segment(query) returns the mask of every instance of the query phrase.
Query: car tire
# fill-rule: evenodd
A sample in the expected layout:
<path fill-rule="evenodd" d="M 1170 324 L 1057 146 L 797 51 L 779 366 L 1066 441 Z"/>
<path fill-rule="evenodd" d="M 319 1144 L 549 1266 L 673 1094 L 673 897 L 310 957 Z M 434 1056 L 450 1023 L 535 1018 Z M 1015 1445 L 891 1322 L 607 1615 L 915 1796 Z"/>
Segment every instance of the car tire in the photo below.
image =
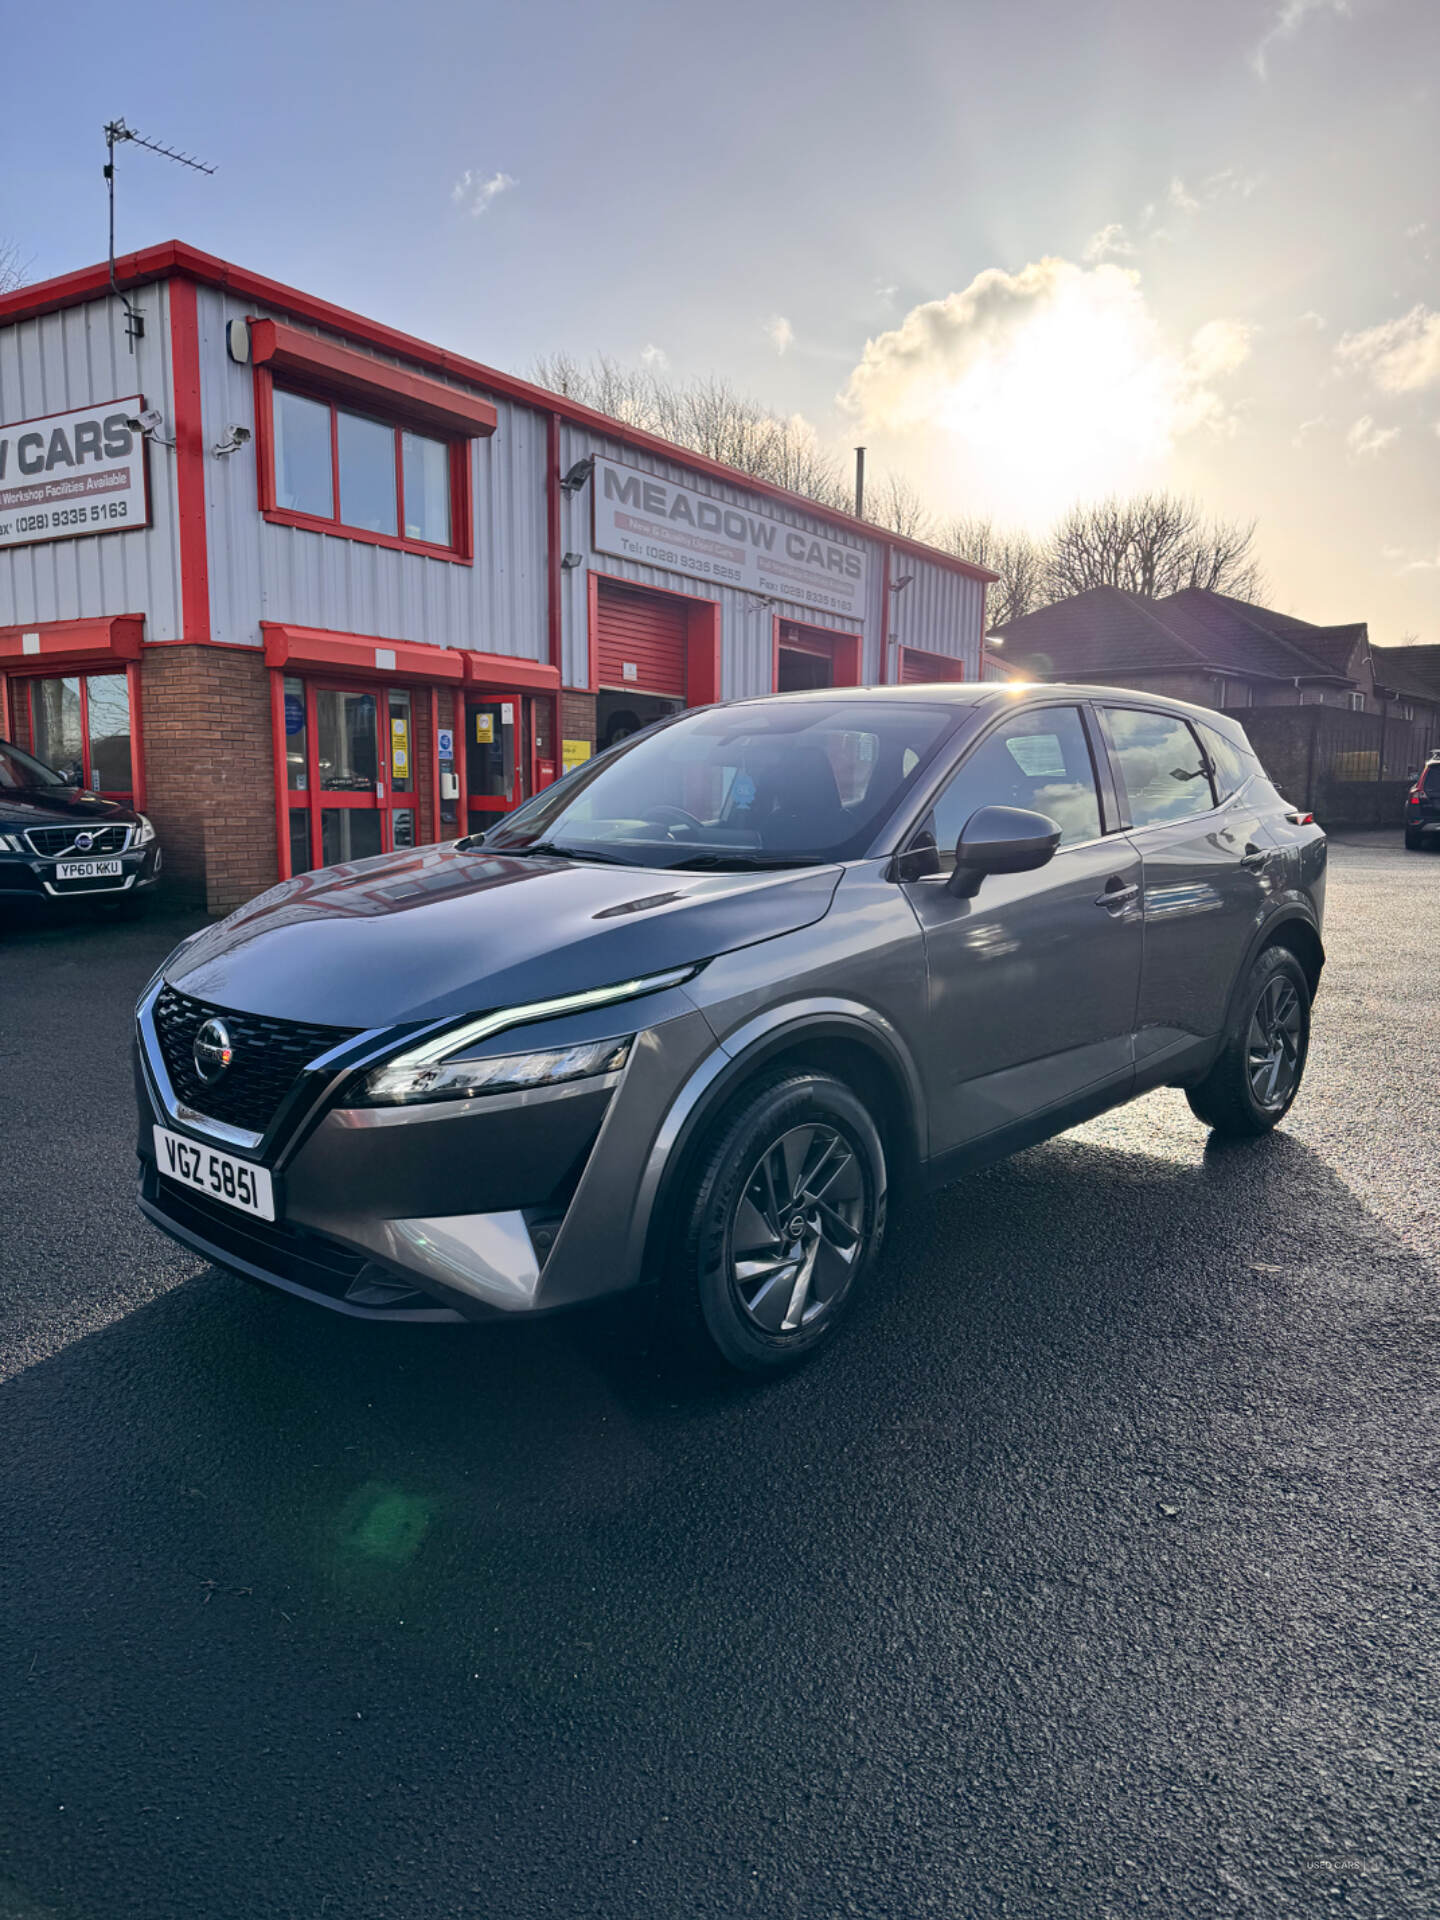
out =
<path fill-rule="evenodd" d="M 1404 836 L 1404 843 L 1407 850 L 1421 850 L 1424 844 L 1422 834 L 1417 830 L 1406 828 Z"/>
<path fill-rule="evenodd" d="M 776 1374 L 802 1363 L 831 1338 L 878 1257 L 886 1225 L 887 1164 L 881 1135 L 868 1109 L 850 1088 L 829 1074 L 801 1069 L 760 1081 L 744 1091 L 713 1124 L 696 1155 L 663 1284 L 672 1335 L 692 1355 L 752 1375 Z"/>
<path fill-rule="evenodd" d="M 1273 946 L 1261 951 L 1245 980 L 1221 1052 L 1205 1078 L 1185 1092 L 1194 1115 L 1217 1133 L 1233 1137 L 1255 1137 L 1267 1133 L 1282 1119 L 1298 1094 L 1308 1056 L 1311 996 L 1307 977 L 1297 958 L 1286 948 Z"/>

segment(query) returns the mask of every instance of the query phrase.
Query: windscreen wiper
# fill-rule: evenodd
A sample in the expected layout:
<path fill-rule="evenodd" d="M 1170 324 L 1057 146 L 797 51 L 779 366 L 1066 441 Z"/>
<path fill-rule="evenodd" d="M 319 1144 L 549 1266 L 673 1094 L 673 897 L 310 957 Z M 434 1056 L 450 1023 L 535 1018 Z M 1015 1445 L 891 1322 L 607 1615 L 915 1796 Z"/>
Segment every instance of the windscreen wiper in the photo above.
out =
<path fill-rule="evenodd" d="M 513 847 L 487 843 L 485 851 L 503 856 L 524 857 L 535 855 L 634 867 L 637 863 L 611 853 L 589 848 L 574 847 L 544 840 Z"/>
<path fill-rule="evenodd" d="M 744 871 L 818 866 L 832 863 L 818 856 L 766 854 L 752 854 L 738 851 L 732 853 L 710 852 L 697 853 L 681 860 L 666 863 L 666 870 L 721 870 Z"/>

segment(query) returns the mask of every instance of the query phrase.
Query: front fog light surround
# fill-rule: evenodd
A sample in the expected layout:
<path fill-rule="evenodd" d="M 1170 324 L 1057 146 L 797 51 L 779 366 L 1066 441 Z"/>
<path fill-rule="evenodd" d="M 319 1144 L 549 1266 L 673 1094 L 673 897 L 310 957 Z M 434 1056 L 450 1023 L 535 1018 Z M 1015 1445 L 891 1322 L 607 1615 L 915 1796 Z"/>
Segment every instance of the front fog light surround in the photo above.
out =
<path fill-rule="evenodd" d="M 379 1104 L 405 1104 L 431 1100 L 456 1099 L 547 1087 L 620 1071 L 628 1059 L 634 1036 L 478 1060 L 454 1060 L 425 1064 L 396 1062 L 373 1071 L 363 1085 L 367 1101 Z"/>

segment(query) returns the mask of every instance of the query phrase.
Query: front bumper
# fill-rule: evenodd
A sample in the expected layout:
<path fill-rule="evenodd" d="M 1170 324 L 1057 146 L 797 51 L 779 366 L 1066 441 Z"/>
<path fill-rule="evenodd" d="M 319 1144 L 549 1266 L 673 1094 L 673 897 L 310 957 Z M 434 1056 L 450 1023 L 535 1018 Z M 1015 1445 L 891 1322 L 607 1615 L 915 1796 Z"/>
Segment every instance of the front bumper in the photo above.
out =
<path fill-rule="evenodd" d="M 628 1063 L 620 1073 L 549 1088 L 403 1107 L 344 1106 L 355 1069 L 354 1049 L 342 1071 L 317 1074 L 314 1098 L 291 1101 L 289 1131 L 247 1147 L 175 1100 L 147 1015 L 158 982 L 141 1005 L 136 1060 L 142 1210 L 159 1228 L 208 1259 L 356 1317 L 449 1320 L 544 1314 L 637 1285 L 646 1224 L 640 1197 L 656 1141 L 677 1090 L 716 1046 L 710 1026 L 681 988 L 580 1016 L 509 1030 L 491 1045 L 496 1054 L 636 1034 Z M 152 1129 L 155 1123 L 271 1169 L 277 1221 L 268 1224 L 175 1184 L 156 1170 Z"/>
<path fill-rule="evenodd" d="M 46 902 L 63 899 L 112 898 L 151 886 L 159 879 L 164 859 L 158 841 L 152 841 L 116 856 L 94 856 L 118 858 L 122 874 L 93 880 L 61 881 L 56 878 L 57 860 L 0 849 L 0 896 Z"/>

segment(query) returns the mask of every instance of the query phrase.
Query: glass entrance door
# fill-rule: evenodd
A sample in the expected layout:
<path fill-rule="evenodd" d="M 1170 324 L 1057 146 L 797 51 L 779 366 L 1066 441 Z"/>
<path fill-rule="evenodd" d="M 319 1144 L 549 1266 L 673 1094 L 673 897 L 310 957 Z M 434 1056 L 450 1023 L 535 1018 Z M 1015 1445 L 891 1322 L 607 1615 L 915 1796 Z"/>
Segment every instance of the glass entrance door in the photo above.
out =
<path fill-rule="evenodd" d="M 482 831 L 487 823 L 485 815 L 510 811 L 555 778 L 554 703 L 550 696 L 488 691 L 467 696 L 465 716 L 466 790 L 471 831 Z"/>
<path fill-rule="evenodd" d="M 300 683 L 286 681 L 285 699 L 290 789 L 314 792 L 315 811 L 291 805 L 292 868 L 326 866 L 418 844 L 413 701 L 409 690 L 309 685 L 302 705 Z"/>

